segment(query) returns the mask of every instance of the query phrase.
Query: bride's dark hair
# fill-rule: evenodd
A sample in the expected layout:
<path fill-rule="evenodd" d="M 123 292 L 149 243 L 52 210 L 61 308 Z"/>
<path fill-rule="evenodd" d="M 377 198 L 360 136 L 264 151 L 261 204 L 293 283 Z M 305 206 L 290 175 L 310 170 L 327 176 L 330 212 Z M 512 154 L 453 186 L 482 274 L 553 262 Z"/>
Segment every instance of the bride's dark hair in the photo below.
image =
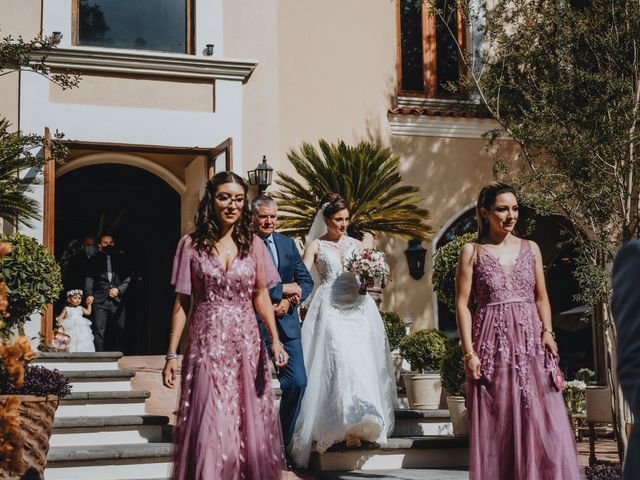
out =
<path fill-rule="evenodd" d="M 220 239 L 221 227 L 220 220 L 216 213 L 214 203 L 218 188 L 223 184 L 234 183 L 241 185 L 244 191 L 245 199 L 241 209 L 241 213 L 233 228 L 232 237 L 238 248 L 238 254 L 240 258 L 246 256 L 252 246 L 253 234 L 250 228 L 251 219 L 249 203 L 246 197 L 248 190 L 248 186 L 242 178 L 233 172 L 224 171 L 216 174 L 207 182 L 204 195 L 199 205 L 195 218 L 195 229 L 190 235 L 196 250 L 210 252 Z"/>
<path fill-rule="evenodd" d="M 330 192 L 323 196 L 321 200 L 319 205 L 319 209 L 326 204 L 324 209 L 323 216 L 328 219 L 341 210 L 348 209 L 346 202 L 340 195 L 336 193 Z"/>

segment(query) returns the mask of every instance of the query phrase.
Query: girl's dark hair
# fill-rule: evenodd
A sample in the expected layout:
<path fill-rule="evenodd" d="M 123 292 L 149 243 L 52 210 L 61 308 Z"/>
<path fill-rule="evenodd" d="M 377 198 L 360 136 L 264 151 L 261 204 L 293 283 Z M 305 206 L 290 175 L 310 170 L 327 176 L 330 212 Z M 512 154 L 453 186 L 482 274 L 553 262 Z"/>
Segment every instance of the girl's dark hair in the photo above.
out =
<path fill-rule="evenodd" d="M 494 204 L 498 195 L 505 193 L 512 193 L 517 199 L 517 194 L 514 188 L 510 185 L 504 182 L 494 181 L 484 186 L 480 192 L 476 208 L 477 231 L 479 240 L 485 237 L 488 232 L 488 223 L 486 219 L 484 219 L 481 213 L 481 208 L 484 208 L 489 211 Z"/>
<path fill-rule="evenodd" d="M 328 219 L 341 210 L 348 209 L 348 207 L 345 201 L 339 194 L 335 193 L 328 193 L 321 199 L 320 203 L 319 208 L 326 204 L 324 209 L 323 216 Z"/>
<path fill-rule="evenodd" d="M 248 186 L 242 178 L 233 172 L 224 171 L 218 173 L 208 180 L 205 189 L 205 193 L 199 205 L 195 218 L 195 230 L 190 234 L 195 248 L 200 251 L 210 252 L 219 240 L 221 231 L 220 219 L 217 217 L 214 204 L 216 194 L 221 184 L 236 183 L 243 187 L 245 198 L 241 211 L 241 215 L 233 227 L 232 237 L 238 248 L 238 254 L 240 258 L 246 256 L 252 246 L 253 234 L 250 228 L 251 220 L 249 203 L 246 197 L 248 190 Z"/>

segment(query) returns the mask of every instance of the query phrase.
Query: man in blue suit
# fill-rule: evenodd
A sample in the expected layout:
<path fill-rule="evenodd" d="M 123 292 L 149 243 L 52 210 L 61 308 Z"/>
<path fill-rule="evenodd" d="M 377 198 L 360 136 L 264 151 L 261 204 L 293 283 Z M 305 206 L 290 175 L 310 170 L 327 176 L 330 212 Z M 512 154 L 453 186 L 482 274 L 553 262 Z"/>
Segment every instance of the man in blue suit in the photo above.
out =
<path fill-rule="evenodd" d="M 617 331 L 617 372 L 623 393 L 635 418 L 629 440 L 624 469 L 624 480 L 635 480 L 640 478 L 640 328 L 640 290 L 638 283 L 640 268 L 640 241 L 632 241 L 625 245 L 618 254 L 614 263 L 612 285 L 613 293 L 611 305 Z"/>
<path fill-rule="evenodd" d="M 277 372 L 282 392 L 280 403 L 280 417 L 285 448 L 289 443 L 293 435 L 296 421 L 299 413 L 307 381 L 302 349 L 300 319 L 298 313 L 298 304 L 305 300 L 313 290 L 313 281 L 293 240 L 275 231 L 277 224 L 277 206 L 274 200 L 266 195 L 260 195 L 253 200 L 252 207 L 254 232 L 264 241 L 272 256 L 281 278 L 281 283 L 270 289 L 270 296 L 273 304 L 279 336 L 289 356 L 288 364 Z M 261 334 L 267 346 L 267 351 L 271 352 L 268 335 L 260 321 Z M 294 468 L 291 462 L 287 459 L 288 469 Z"/>

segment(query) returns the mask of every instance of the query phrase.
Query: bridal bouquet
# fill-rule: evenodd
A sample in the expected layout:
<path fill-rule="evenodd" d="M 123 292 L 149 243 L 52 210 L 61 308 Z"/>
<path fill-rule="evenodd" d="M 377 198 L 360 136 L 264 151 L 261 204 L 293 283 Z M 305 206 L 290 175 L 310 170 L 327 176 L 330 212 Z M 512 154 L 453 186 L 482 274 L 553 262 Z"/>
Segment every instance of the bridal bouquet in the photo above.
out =
<path fill-rule="evenodd" d="M 384 253 L 378 250 L 372 249 L 364 249 L 360 250 L 355 250 L 345 262 L 345 269 L 358 277 L 366 292 L 366 284 L 374 282 L 384 284 L 389 276 L 389 268 L 384 259 Z"/>

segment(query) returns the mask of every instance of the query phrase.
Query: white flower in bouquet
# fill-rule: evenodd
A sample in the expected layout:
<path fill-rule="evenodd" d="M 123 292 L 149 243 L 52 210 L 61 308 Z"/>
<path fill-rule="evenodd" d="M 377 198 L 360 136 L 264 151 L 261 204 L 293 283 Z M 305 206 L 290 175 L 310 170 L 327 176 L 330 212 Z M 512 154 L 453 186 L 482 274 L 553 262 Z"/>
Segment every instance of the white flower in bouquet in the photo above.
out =
<path fill-rule="evenodd" d="M 368 249 L 355 250 L 345 263 L 345 269 L 350 272 L 359 277 L 362 282 L 373 281 L 378 281 L 385 284 L 389 277 L 389 267 L 384 259 L 384 253 L 378 250 L 366 248 Z"/>

